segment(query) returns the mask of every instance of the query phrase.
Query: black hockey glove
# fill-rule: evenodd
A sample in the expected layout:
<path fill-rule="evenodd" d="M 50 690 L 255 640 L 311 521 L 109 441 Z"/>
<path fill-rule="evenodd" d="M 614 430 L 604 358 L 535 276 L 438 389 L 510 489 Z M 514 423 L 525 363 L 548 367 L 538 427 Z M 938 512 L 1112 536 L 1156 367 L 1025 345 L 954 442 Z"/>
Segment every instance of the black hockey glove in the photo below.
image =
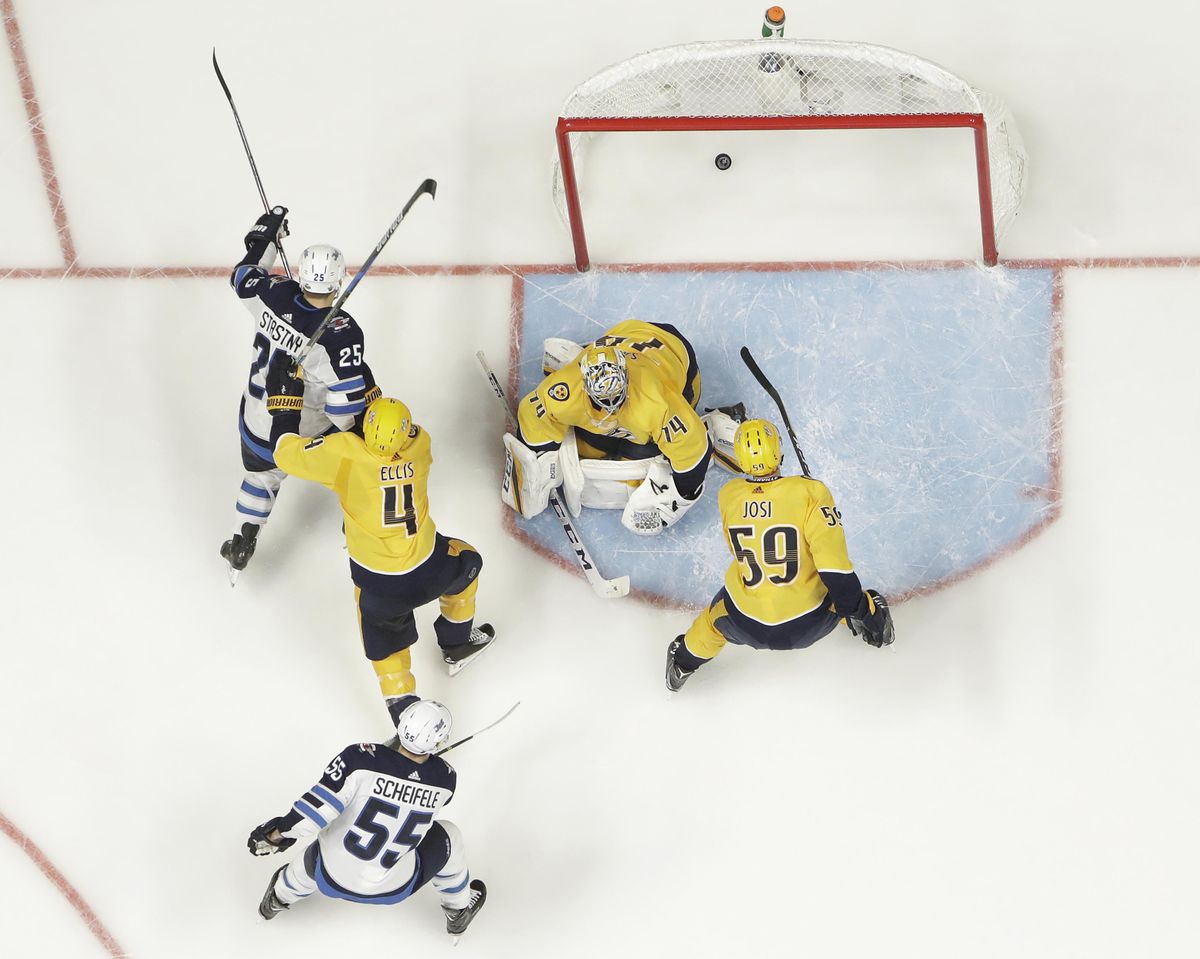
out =
<path fill-rule="evenodd" d="M 278 843 L 271 841 L 268 837 L 270 833 L 281 828 L 282 817 L 276 817 L 256 827 L 250 834 L 247 844 L 251 854 L 257 856 L 265 856 L 283 851 L 295 843 L 296 839 L 281 837 Z"/>
<path fill-rule="evenodd" d="M 857 609 L 847 619 L 847 624 L 853 633 L 862 637 L 868 644 L 878 648 L 891 644 L 895 637 L 894 626 L 887 600 L 875 589 L 868 589 L 863 594 Z"/>
<path fill-rule="evenodd" d="M 265 241 L 278 243 L 289 235 L 287 216 L 288 209 L 281 206 L 276 206 L 269 212 L 259 216 L 255 224 L 246 235 L 244 239 L 245 248 L 249 252 L 255 246 Z"/>
<path fill-rule="evenodd" d="M 295 364 L 291 356 L 279 349 L 271 359 L 266 375 L 267 405 L 268 412 L 272 415 L 283 413 L 300 413 L 303 407 L 304 385 L 301 369 Z"/>

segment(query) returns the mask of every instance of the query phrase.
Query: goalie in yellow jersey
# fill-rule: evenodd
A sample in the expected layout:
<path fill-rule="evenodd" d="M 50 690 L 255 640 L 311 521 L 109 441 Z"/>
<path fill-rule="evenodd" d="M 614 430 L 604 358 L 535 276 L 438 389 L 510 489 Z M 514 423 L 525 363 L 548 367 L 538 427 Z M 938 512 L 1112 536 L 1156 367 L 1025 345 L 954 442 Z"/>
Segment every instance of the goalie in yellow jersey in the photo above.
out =
<path fill-rule="evenodd" d="M 518 435 L 505 434 L 506 468 L 502 489 L 503 501 L 528 519 L 546 509 L 550 492 L 561 485 L 568 510 L 578 517 L 581 507 L 622 509 L 622 524 L 638 535 L 655 535 L 679 520 L 700 497 L 713 448 L 709 433 L 714 416 L 733 424 L 727 412 L 718 409 L 701 418 L 695 408 L 700 396 L 700 375 L 693 347 L 673 326 L 630 319 L 619 323 L 590 345 L 554 338 L 546 340 L 543 366 L 546 377 L 536 389 L 522 399 L 517 409 Z"/>
<path fill-rule="evenodd" d="M 432 458 L 429 434 L 414 423 L 404 402 L 382 396 L 371 401 L 362 420 L 362 435 L 343 431 L 311 439 L 298 434 L 304 387 L 285 352 L 273 358 L 267 374 L 268 409 L 272 417 L 271 439 L 276 464 L 288 474 L 317 482 L 332 490 L 340 501 L 365 654 L 371 660 L 393 720 L 412 702 L 416 684 L 410 666 L 410 648 L 418 639 L 413 610 L 438 599 L 441 613 L 433 625 L 450 675 L 456 674 L 492 643 L 495 633 L 490 624 L 472 626 L 482 557 L 469 543 L 442 535 L 429 515 L 427 490 Z"/>
<path fill-rule="evenodd" d="M 734 436 L 733 449 L 738 467 L 746 476 L 728 481 L 719 493 L 719 509 L 725 538 L 734 559 L 725 576 L 725 584 L 685 634 L 672 641 L 667 652 L 666 685 L 677 692 L 696 669 L 713 658 L 729 642 L 761 649 L 795 649 L 808 647 L 832 631 L 843 618 L 854 633 L 879 648 L 894 642 L 894 627 L 886 599 L 874 589 L 864 591 L 850 561 L 840 514 L 826 485 L 806 476 L 781 476 L 782 451 L 779 431 L 769 422 L 759 419 L 741 423 Z"/>

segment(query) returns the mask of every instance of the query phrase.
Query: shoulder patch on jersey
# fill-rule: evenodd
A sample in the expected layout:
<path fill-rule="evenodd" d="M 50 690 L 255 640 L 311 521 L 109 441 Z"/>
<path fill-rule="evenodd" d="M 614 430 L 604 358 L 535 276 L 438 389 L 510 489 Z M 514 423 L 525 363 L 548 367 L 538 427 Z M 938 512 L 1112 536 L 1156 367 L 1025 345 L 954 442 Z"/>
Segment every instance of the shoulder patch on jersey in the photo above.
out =
<path fill-rule="evenodd" d="M 315 449 L 323 444 L 326 439 L 323 437 L 318 437 L 313 439 L 303 447 L 304 451 L 309 451 Z"/>
<path fill-rule="evenodd" d="M 271 275 L 269 279 L 269 287 L 272 288 L 281 283 L 288 282 L 288 276 Z"/>
<path fill-rule="evenodd" d="M 362 752 L 367 753 L 374 757 L 377 744 L 371 743 L 358 743 L 358 749 Z"/>
<path fill-rule="evenodd" d="M 351 321 L 346 315 L 339 313 L 332 321 L 329 328 L 335 332 L 340 332 L 350 327 Z"/>
<path fill-rule="evenodd" d="M 564 402 L 569 399 L 570 393 L 569 386 L 565 383 L 560 382 L 552 385 L 548 391 L 548 395 L 553 399 L 560 402 Z"/>
<path fill-rule="evenodd" d="M 415 424 L 411 424 L 408 435 L 410 439 L 414 439 L 421 433 L 420 427 Z"/>

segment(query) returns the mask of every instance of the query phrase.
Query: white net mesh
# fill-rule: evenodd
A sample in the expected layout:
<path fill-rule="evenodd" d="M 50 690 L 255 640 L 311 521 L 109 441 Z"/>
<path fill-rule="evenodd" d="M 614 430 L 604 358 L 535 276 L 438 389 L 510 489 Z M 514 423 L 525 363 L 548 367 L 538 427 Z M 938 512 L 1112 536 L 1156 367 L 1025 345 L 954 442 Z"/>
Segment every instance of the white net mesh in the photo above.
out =
<path fill-rule="evenodd" d="M 960 113 L 983 114 L 987 123 L 993 206 L 998 236 L 1020 208 L 1027 159 L 1012 115 L 998 98 L 975 91 L 969 84 L 935 64 L 895 49 L 861 43 L 778 39 L 755 40 L 698 42 L 650 51 L 605 69 L 577 88 L 567 99 L 561 115 L 567 118 L 767 117 L 780 116 L 887 116 Z M 577 133 L 570 136 L 577 180 L 583 184 L 582 167 L 591 133 Z M 556 159 L 554 174 L 554 198 L 564 222 L 568 222 L 561 170 Z"/>

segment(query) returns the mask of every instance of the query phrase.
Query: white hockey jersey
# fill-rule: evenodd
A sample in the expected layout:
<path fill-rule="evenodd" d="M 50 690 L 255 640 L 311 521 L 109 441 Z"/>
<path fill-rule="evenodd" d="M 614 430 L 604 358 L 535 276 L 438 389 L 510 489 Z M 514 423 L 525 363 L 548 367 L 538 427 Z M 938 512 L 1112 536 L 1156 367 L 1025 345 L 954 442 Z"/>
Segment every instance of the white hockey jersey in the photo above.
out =
<path fill-rule="evenodd" d="M 458 776 L 449 764 L 434 755 L 419 764 L 385 745 L 368 743 L 349 746 L 333 759 L 317 783 L 302 795 L 279 827 L 285 837 L 300 840 L 317 835 L 319 854 L 315 879 L 322 891 L 339 898 L 377 903 L 401 900 L 409 895 L 419 878 L 418 857 L 412 854 L 432 824 L 436 812 L 451 801 Z"/>

